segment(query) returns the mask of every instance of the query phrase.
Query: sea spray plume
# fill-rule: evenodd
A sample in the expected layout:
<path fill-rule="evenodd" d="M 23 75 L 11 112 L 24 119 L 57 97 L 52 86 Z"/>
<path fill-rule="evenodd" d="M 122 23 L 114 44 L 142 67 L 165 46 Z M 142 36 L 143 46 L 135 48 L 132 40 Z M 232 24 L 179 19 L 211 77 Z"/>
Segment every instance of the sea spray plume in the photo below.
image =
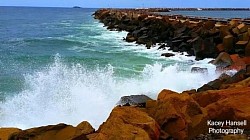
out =
<path fill-rule="evenodd" d="M 171 89 L 175 91 L 181 91 L 199 87 L 218 76 L 216 73 L 210 72 L 208 74 L 196 73 L 190 73 L 190 70 L 182 71 L 179 70 L 179 65 L 177 64 L 165 67 L 161 64 L 147 65 L 141 73 L 141 74 L 131 78 L 122 78 L 114 75 L 114 69 L 110 64 L 103 68 L 99 67 L 91 69 L 81 64 L 66 65 L 63 60 L 59 55 L 56 55 L 53 63 L 41 70 L 33 73 L 24 75 L 25 79 L 25 86 L 24 90 L 15 96 L 7 98 L 4 102 L 0 103 L 1 110 L 0 126 L 8 127 L 9 126 L 13 126 L 21 128 L 26 128 L 44 125 L 62 123 L 60 122 L 76 125 L 84 120 L 89 121 L 96 129 L 104 121 L 105 121 L 112 109 L 122 96 L 129 95 L 134 95 L 145 94 L 155 99 L 157 95 L 163 88 Z"/>
<path fill-rule="evenodd" d="M 55 58 L 55 62 L 42 70 L 33 74 L 29 74 L 25 75 L 26 89 L 14 97 L 8 99 L 1 105 L 2 107 L 3 116 L 0 121 L 0 126 L 16 126 L 24 128 L 48 124 L 52 124 L 62 122 L 76 124 L 85 119 L 88 120 L 94 124 L 99 124 L 102 122 L 98 122 L 98 118 L 102 118 L 102 114 L 108 115 L 109 112 L 113 105 L 107 108 L 105 101 L 108 93 L 110 93 L 109 88 L 104 88 L 108 85 L 112 85 L 112 79 L 108 79 L 112 74 L 112 68 L 107 68 L 103 70 L 98 69 L 92 72 L 78 64 L 74 65 L 70 67 L 63 64 L 58 54 Z"/>

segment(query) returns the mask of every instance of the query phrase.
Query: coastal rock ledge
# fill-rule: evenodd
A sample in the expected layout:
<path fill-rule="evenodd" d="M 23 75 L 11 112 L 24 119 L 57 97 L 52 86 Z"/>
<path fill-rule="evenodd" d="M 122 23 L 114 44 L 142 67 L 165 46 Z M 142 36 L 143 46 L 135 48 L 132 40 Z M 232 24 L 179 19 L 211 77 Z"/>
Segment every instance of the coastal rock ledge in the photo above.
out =
<path fill-rule="evenodd" d="M 0 139 L 3 140 L 89 140 L 95 140 L 122 139 L 132 140 L 136 139 L 147 140 L 155 140 L 159 139 L 164 140 L 169 140 L 173 139 L 180 140 L 187 140 L 191 139 L 196 140 L 209 139 L 207 140 L 222 139 L 230 140 L 239 139 L 249 139 L 250 129 L 250 106 L 247 104 L 250 103 L 250 79 L 249 74 L 245 72 L 243 77 L 241 80 L 233 81 L 235 75 L 243 74 L 240 71 L 230 78 L 230 76 L 219 85 L 217 89 L 203 89 L 202 91 L 194 90 L 185 91 L 180 93 L 165 89 L 160 92 L 156 100 L 150 99 L 144 100 L 146 106 L 142 106 L 137 104 L 125 104 L 125 106 L 119 105 L 113 109 L 108 119 L 95 131 L 91 125 L 88 122 L 84 121 L 75 127 L 70 125 L 62 124 L 45 126 L 23 130 L 16 128 L 0 128 Z M 235 135 L 217 134 L 209 134 L 209 128 L 220 129 L 244 129 L 244 133 Z M 226 120 L 234 122 L 244 122 L 244 125 L 235 125 L 213 126 L 209 125 L 207 121 L 220 121 L 225 122 Z M 232 84 L 227 84 L 228 79 Z M 134 98 L 136 96 L 130 96 Z M 140 96 L 144 98 L 146 96 Z M 143 102 L 139 100 L 141 104 Z"/>

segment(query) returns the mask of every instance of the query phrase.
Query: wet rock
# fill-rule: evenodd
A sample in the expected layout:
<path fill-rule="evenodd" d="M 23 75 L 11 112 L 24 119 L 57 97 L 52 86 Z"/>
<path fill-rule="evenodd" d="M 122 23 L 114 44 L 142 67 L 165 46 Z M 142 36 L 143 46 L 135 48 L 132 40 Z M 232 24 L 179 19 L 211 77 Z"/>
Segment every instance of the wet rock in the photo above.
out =
<path fill-rule="evenodd" d="M 132 42 L 136 41 L 136 38 L 130 34 L 128 34 L 125 40 L 128 42 Z"/>
<path fill-rule="evenodd" d="M 208 73 L 208 69 L 207 68 L 193 67 L 192 66 L 191 72 L 194 73 Z"/>
<path fill-rule="evenodd" d="M 243 69 L 239 71 L 229 79 L 225 81 L 225 84 L 229 84 L 236 83 L 245 79 L 246 79 L 245 73 L 246 75 L 246 70 Z"/>
<path fill-rule="evenodd" d="M 152 100 L 152 99 L 145 95 L 132 95 L 128 96 L 125 96 L 121 97 L 121 98 L 117 104 L 117 105 L 124 106 L 136 106 L 145 107 L 146 103 L 148 100 Z"/>
<path fill-rule="evenodd" d="M 153 44 L 152 41 L 150 41 L 146 43 L 146 48 L 149 49 L 151 48 Z"/>
<path fill-rule="evenodd" d="M 149 37 L 145 35 L 140 37 L 139 37 L 136 42 L 136 43 L 141 44 L 147 44 L 145 43 L 149 42 Z"/>
<path fill-rule="evenodd" d="M 161 49 L 165 50 L 167 46 L 166 44 L 164 44 L 160 45 L 161 46 L 157 49 L 159 50 Z"/>
<path fill-rule="evenodd" d="M 170 53 L 164 53 L 162 54 L 160 55 L 162 56 L 169 57 L 176 56 L 174 54 Z"/>
<path fill-rule="evenodd" d="M 220 89 L 220 88 L 223 83 L 223 81 L 219 79 L 215 79 L 215 80 L 208 82 L 210 83 L 205 84 L 201 87 L 197 89 L 197 92 L 200 92 L 210 90 L 216 90 Z"/>
<path fill-rule="evenodd" d="M 200 92 L 210 90 L 215 90 L 213 87 L 207 84 L 204 84 L 203 86 L 197 89 L 197 92 Z"/>
<path fill-rule="evenodd" d="M 90 140 L 111 139 L 141 139 L 146 140 L 159 139 L 160 133 L 160 128 L 157 122 L 146 113 L 137 108 L 133 107 L 129 107 L 125 106 L 127 107 L 115 107 L 112 111 L 109 117 L 106 122 L 103 123 L 95 134 L 87 135 Z"/>
<path fill-rule="evenodd" d="M 218 79 L 219 79 L 224 82 L 230 78 L 232 77 L 228 75 L 229 74 L 224 73 L 220 75 Z"/>

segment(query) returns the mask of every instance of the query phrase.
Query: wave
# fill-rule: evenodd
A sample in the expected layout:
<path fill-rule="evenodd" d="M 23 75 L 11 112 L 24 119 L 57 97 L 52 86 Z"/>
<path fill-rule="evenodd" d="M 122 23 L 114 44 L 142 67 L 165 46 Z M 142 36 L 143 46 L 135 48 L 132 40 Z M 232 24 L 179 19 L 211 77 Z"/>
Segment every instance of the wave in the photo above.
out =
<path fill-rule="evenodd" d="M 114 68 L 110 65 L 108 65 L 104 68 L 97 67 L 92 70 L 83 65 L 78 64 L 66 65 L 60 57 L 59 55 L 56 55 L 54 62 L 43 69 L 32 74 L 28 74 L 24 75 L 25 79 L 25 88 L 19 93 L 13 97 L 7 97 L 4 101 L 0 103 L 0 126 L 5 127 L 18 127 L 23 129 L 37 126 L 61 123 L 61 122 L 76 125 L 82 121 L 87 119 L 96 129 L 105 120 L 121 96 L 139 94 L 145 94 L 155 99 L 160 91 L 165 88 L 180 92 L 181 91 L 196 88 L 219 76 L 214 71 L 212 66 L 208 74 L 196 73 L 190 73 L 190 69 L 186 71 L 181 71 L 179 65 L 175 65 L 164 67 L 161 64 L 147 65 L 141 73 L 131 78 L 120 78 L 114 75 Z"/>

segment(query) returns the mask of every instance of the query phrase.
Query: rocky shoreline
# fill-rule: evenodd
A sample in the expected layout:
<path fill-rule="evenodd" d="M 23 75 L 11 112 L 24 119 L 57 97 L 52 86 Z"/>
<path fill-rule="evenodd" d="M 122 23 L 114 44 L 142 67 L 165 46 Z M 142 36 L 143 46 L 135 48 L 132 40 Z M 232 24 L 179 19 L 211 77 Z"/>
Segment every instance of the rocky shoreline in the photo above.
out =
<path fill-rule="evenodd" d="M 158 49 L 165 49 L 169 48 L 174 51 L 181 52 L 185 52 L 189 55 L 195 56 L 197 60 L 208 58 L 215 58 L 213 62 L 221 72 L 225 69 L 235 69 L 239 71 L 232 76 L 223 73 L 220 77 L 206 84 L 199 88 L 179 93 L 165 89 L 160 92 L 156 100 L 151 99 L 144 95 L 123 96 L 118 105 L 112 111 L 108 119 L 95 131 L 89 122 L 84 121 L 75 127 L 70 125 L 62 124 L 45 126 L 23 130 L 16 128 L 0 128 L 0 140 L 83 140 L 128 139 L 157 140 L 155 139 L 168 140 L 174 139 L 181 140 L 192 139 L 197 140 L 201 140 L 205 139 L 209 140 L 220 139 L 230 140 L 239 139 L 250 139 L 250 104 L 250 45 L 249 41 L 250 35 L 250 28 L 244 21 L 235 19 L 222 23 L 214 20 L 188 19 L 182 19 L 182 17 L 169 17 L 138 10 L 126 10 L 102 9 L 95 12 L 94 16 L 102 22 L 111 30 L 124 30 L 129 32 L 125 40 L 129 42 L 135 41 L 139 44 L 144 44 L 148 48 L 154 47 L 155 43 L 162 43 Z M 232 129 L 244 129 L 244 134 L 231 135 L 209 133 L 210 128 L 227 130 Z M 211 126 L 208 121 L 226 121 L 247 122 L 246 125 L 226 125 L 222 126 L 216 125 Z M 207 72 L 202 68 L 195 68 L 193 72 Z M 163 56 L 172 56 L 166 54 Z"/>

